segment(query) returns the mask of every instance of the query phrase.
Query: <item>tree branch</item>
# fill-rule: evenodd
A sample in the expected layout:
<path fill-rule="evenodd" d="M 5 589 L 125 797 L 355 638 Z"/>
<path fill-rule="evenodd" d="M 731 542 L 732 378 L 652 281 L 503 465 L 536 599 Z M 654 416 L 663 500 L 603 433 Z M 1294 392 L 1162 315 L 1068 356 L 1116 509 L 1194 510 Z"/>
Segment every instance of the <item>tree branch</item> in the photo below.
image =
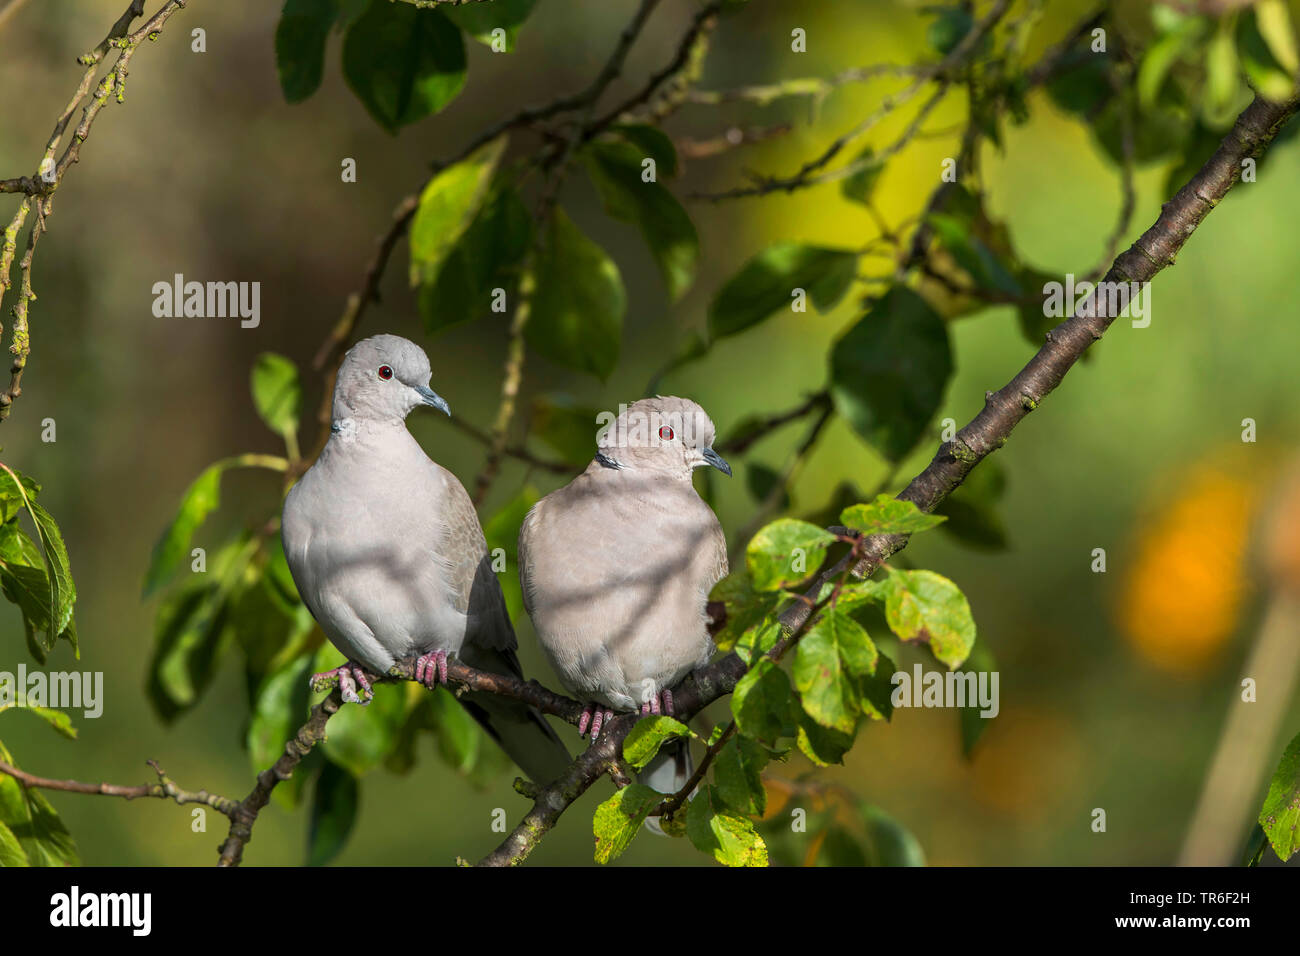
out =
<path fill-rule="evenodd" d="M 79 160 L 81 146 L 89 136 L 93 123 L 111 96 L 123 103 L 130 61 L 136 50 L 145 39 L 156 40 L 164 24 L 178 10 L 185 6 L 185 0 L 167 0 L 137 31 L 129 32 L 132 22 L 144 14 L 144 0 L 133 0 L 97 47 L 77 59 L 86 68 L 76 92 L 57 120 L 36 175 L 0 180 L 0 193 L 20 193 L 26 196 L 5 231 L 3 244 L 0 248 L 0 302 L 10 286 L 8 278 L 17 236 L 33 204 L 37 213 L 20 266 L 22 279 L 17 302 L 12 309 L 14 320 L 10 352 L 14 355 L 9 386 L 0 395 L 0 422 L 8 418 L 13 403 L 21 394 L 21 379 L 30 354 L 28 304 L 36 299 L 31 282 L 31 273 L 36 244 L 46 230 L 46 220 L 52 211 L 52 198 L 68 169 Z M 97 85 L 70 142 L 56 163 L 54 158 L 72 116 L 90 93 L 100 63 L 113 47 L 120 51 L 116 60 Z"/>
<path fill-rule="evenodd" d="M 158 783 L 130 786 L 126 786 L 104 783 L 93 784 L 70 780 L 61 780 L 39 777 L 0 761 L 0 772 L 18 780 L 24 787 L 92 795 L 102 795 L 119 797 L 129 800 L 145 797 L 170 799 L 181 805 L 193 803 L 203 804 L 229 816 L 237 805 L 236 801 L 203 790 L 195 791 L 184 790 L 171 781 L 156 761 L 148 760 L 147 764 L 153 768 L 159 779 Z"/>

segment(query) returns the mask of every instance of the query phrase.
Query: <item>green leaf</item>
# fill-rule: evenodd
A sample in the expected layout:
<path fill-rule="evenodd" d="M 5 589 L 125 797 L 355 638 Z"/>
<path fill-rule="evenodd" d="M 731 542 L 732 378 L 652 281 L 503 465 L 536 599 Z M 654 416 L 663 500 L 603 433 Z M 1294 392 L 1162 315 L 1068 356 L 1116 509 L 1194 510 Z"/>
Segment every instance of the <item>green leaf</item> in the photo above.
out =
<path fill-rule="evenodd" d="M 311 809 L 306 866 L 323 866 L 332 860 L 346 844 L 356 821 L 359 801 L 359 785 L 357 779 L 346 769 L 327 761 L 316 782 Z"/>
<path fill-rule="evenodd" d="M 290 103 L 300 102 L 311 96 L 321 84 L 326 43 L 329 31 L 339 16 L 339 0 L 286 0 L 275 33 L 275 56 L 280 85 L 286 101 Z"/>
<path fill-rule="evenodd" d="M 435 278 L 449 253 L 458 243 L 477 215 L 488 195 L 494 174 L 507 143 L 507 137 L 502 135 L 483 146 L 465 159 L 446 168 L 430 179 L 422 192 L 410 229 L 410 279 L 412 286 Z"/>
<path fill-rule="evenodd" d="M 795 685 L 800 694 L 804 710 L 821 725 L 848 734 L 854 732 L 861 709 L 860 681 L 874 674 L 877 652 L 866 632 L 857 622 L 844 613 L 829 610 L 819 616 L 798 642 L 796 659 L 793 672 Z"/>
<path fill-rule="evenodd" d="M 1267 795 L 1262 806 L 1258 819 L 1259 825 L 1263 828 L 1274 851 L 1281 860 L 1288 861 L 1300 847 L 1300 735 L 1296 735 L 1289 743 L 1270 782 Z"/>
<path fill-rule="evenodd" d="M 644 768 L 658 752 L 663 743 L 672 739 L 691 736 L 691 730 L 685 725 L 669 716 L 648 716 L 639 721 L 628 734 L 623 744 L 623 755 L 633 768 L 638 770 Z"/>
<path fill-rule="evenodd" d="M 778 618 L 770 617 L 759 625 L 744 632 L 734 646 L 735 653 L 745 662 L 750 665 L 763 656 L 769 653 L 786 633 Z"/>
<path fill-rule="evenodd" d="M 444 688 L 440 688 L 430 696 L 432 730 L 435 734 L 438 752 L 446 764 L 460 774 L 465 775 L 473 773 L 483 749 L 483 732 L 465 708 Z"/>
<path fill-rule="evenodd" d="M 532 228 L 531 216 L 514 188 L 501 184 L 481 206 L 469 226 L 443 257 L 434 278 L 423 281 L 418 294 L 418 306 L 428 332 L 433 333 L 461 322 L 477 319 L 494 308 L 509 307 L 518 291 L 521 268 L 531 240 Z M 502 289 L 506 296 L 499 306 L 496 289 Z"/>
<path fill-rule="evenodd" d="M 856 837 L 845 827 L 832 823 L 826 831 L 816 858 L 816 865 L 840 868 L 849 867 L 865 867 L 867 863 L 866 856 Z"/>
<path fill-rule="evenodd" d="M 837 409 L 869 444 L 892 462 L 901 461 L 918 442 L 941 403 L 944 389 L 953 369 L 947 328 L 940 316 L 920 296 L 906 287 L 895 286 L 878 301 L 871 310 L 838 341 L 831 354 L 831 392 Z"/>
<path fill-rule="evenodd" d="M 852 748 L 857 730 L 847 733 L 826 727 L 814 720 L 801 706 L 796 715 L 797 730 L 796 741 L 800 751 L 816 765 L 824 767 L 843 763 L 844 755 Z"/>
<path fill-rule="evenodd" d="M 176 516 L 155 545 L 143 587 L 143 597 L 148 598 L 170 579 L 179 565 L 188 558 L 193 534 L 206 517 L 220 505 L 220 478 L 228 463 L 219 462 L 210 466 L 199 475 L 184 493 Z"/>
<path fill-rule="evenodd" d="M 348 29 L 343 40 L 342 63 L 346 81 L 371 115 L 389 133 L 442 109 L 460 92 L 466 77 L 466 57 L 461 31 L 438 10 L 421 9 L 384 0 L 372 0 L 365 12 Z"/>
<path fill-rule="evenodd" d="M 1115 87 L 1110 75 L 1113 69 L 1111 58 L 1102 53 L 1093 53 L 1088 46 L 1080 46 L 1066 54 L 1062 61 L 1060 70 L 1047 81 L 1046 88 L 1050 97 L 1059 108 L 1085 117 L 1092 116 L 1114 97 Z"/>
<path fill-rule="evenodd" d="M 69 739 L 76 739 L 77 731 L 71 722 L 71 718 L 66 712 L 41 706 L 34 706 L 28 705 L 20 707 L 16 705 L 0 706 L 0 713 L 12 709 L 34 715 L 45 721 L 59 734 Z"/>
<path fill-rule="evenodd" d="M 599 410 L 594 407 L 577 404 L 571 398 L 561 395 L 544 395 L 534 398 L 528 432 L 530 436 L 535 436 L 560 455 L 562 461 L 578 466 L 588 463 L 595 454 Z"/>
<path fill-rule="evenodd" d="M 753 645 L 755 641 L 745 639 L 766 628 L 767 624 L 776 624 L 773 618 L 781 598 L 779 592 L 761 592 L 755 589 L 752 578 L 747 570 L 737 570 L 715 584 L 710 595 L 710 602 L 724 602 L 726 607 L 726 621 L 722 629 L 714 635 L 715 644 L 721 650 L 727 651 L 742 644 Z"/>
<path fill-rule="evenodd" d="M 757 462 L 750 462 L 746 471 L 746 488 L 757 503 L 764 503 L 771 494 L 775 492 L 781 482 L 781 475 L 776 470 Z M 777 505 L 781 511 L 789 507 L 790 500 L 788 489 L 782 488 L 776 498 Z"/>
<path fill-rule="evenodd" d="M 268 589 L 273 595 L 285 613 L 295 613 L 303 606 L 284 554 L 282 540 L 278 534 L 267 542 L 268 557 L 264 569 L 263 579 Z"/>
<path fill-rule="evenodd" d="M 867 866 L 897 866 L 918 867 L 926 865 L 924 853 L 917 839 L 895 820 L 879 808 L 864 804 L 859 808 L 866 832 L 866 846 Z"/>
<path fill-rule="evenodd" d="M 288 604 L 279 593 L 279 585 L 271 579 L 273 561 L 261 566 L 250 566 L 234 585 L 231 592 L 228 626 L 244 655 L 245 671 L 251 697 L 266 678 L 306 652 L 310 633 L 315 627 L 315 622 L 308 610 L 299 603 Z"/>
<path fill-rule="evenodd" d="M 601 863 L 608 863 L 623 853 L 630 844 L 648 815 L 662 801 L 662 795 L 645 785 L 633 783 L 619 790 L 611 797 L 598 806 L 593 817 L 593 832 L 595 839 L 595 861 Z"/>
<path fill-rule="evenodd" d="M 1143 55 L 1136 82 L 1138 104 L 1144 111 L 1152 109 L 1157 103 L 1161 90 L 1173 66 L 1181 56 L 1204 32 L 1206 23 L 1201 17 L 1189 17 L 1179 22 L 1173 29 L 1166 32 L 1149 45 Z"/>
<path fill-rule="evenodd" d="M 74 840 L 56 811 L 39 790 L 25 788 L 15 778 L 0 774 L 0 824 L 7 828 L 16 839 L 32 866 L 79 866 L 80 862 Z M 0 743 L 0 758 L 11 765 L 16 765 L 14 758 L 4 746 Z M 11 847 L 7 854 L 14 853 Z"/>
<path fill-rule="evenodd" d="M 1099 143 L 1115 164 L 1122 164 L 1124 155 L 1123 139 L 1126 113 L 1131 111 L 1135 113 L 1133 124 L 1135 162 L 1140 165 L 1184 155 L 1195 124 L 1195 114 L 1180 102 L 1164 102 L 1145 111 L 1140 111 L 1135 102 L 1135 95 L 1131 89 L 1125 89 L 1122 95 L 1115 97 L 1093 120 L 1092 129 Z"/>
<path fill-rule="evenodd" d="M 325 756 L 359 778 L 382 763 L 397 747 L 406 716 L 405 694 L 403 686 L 390 684 L 375 684 L 373 699 L 365 706 L 353 704 L 343 706 L 330 722 L 328 735 L 322 746 Z M 329 669 L 343 662 L 342 657 L 333 647 L 322 647 L 312 668 L 316 672 Z"/>
<path fill-rule="evenodd" d="M 259 355 L 252 369 L 250 387 L 256 409 L 263 422 L 275 433 L 282 436 L 297 435 L 301 395 L 301 387 L 297 369 L 293 362 L 283 356 L 267 352 Z"/>
<path fill-rule="evenodd" d="M 706 786 L 689 804 L 686 817 L 686 832 L 693 845 L 702 852 L 727 866 L 749 866 L 764 867 L 768 865 L 768 855 L 766 845 L 755 829 L 751 820 L 732 811 L 721 798 L 716 787 Z"/>
<path fill-rule="evenodd" d="M 28 476 L 11 469 L 0 469 L 0 525 L 8 524 L 15 515 L 26 506 L 27 500 L 36 498 L 41 489 L 40 485 Z"/>
<path fill-rule="evenodd" d="M 492 0 L 492 2 L 481 2 L 445 7 L 442 12 L 465 32 L 479 42 L 491 47 L 493 43 L 493 30 L 500 29 L 504 31 L 504 47 L 500 52 L 512 52 L 515 47 L 515 40 L 520 27 L 533 10 L 537 0 Z"/>
<path fill-rule="evenodd" d="M 1256 21 L 1257 28 L 1273 57 L 1282 69 L 1293 75 L 1300 69 L 1300 55 L 1297 51 L 1296 40 L 1294 30 L 1285 0 L 1256 0 L 1252 8 Z"/>
<path fill-rule="evenodd" d="M 59 635 L 52 628 L 49 579 L 43 566 L 26 564 L 0 562 L 0 590 L 6 599 L 17 606 L 21 612 L 27 644 L 34 657 L 43 664 Z M 40 558 L 38 554 L 34 557 L 39 562 Z"/>
<path fill-rule="evenodd" d="M 246 747 L 252 769 L 257 773 L 272 765 L 281 756 L 288 741 L 304 723 L 310 710 L 310 690 L 308 684 L 311 673 L 312 655 L 308 654 L 292 660 L 264 680 L 254 696 L 246 737 Z M 296 807 L 306 782 L 306 775 L 300 770 L 273 790 L 272 795 L 289 810 Z"/>
<path fill-rule="evenodd" d="M 524 611 L 523 598 L 518 571 L 517 548 L 521 526 L 528 513 L 541 497 L 535 487 L 526 484 L 516 496 L 486 522 L 484 529 L 489 555 L 501 586 L 511 618 L 517 618 Z M 498 566 L 498 560 L 504 556 L 504 566 Z"/>
<path fill-rule="evenodd" d="M 1024 294 L 1016 279 L 1009 270 L 999 259 L 959 218 L 939 213 L 932 213 L 927 219 L 937 239 L 959 265 L 971 278 L 977 287 L 1018 299 Z"/>
<path fill-rule="evenodd" d="M 699 250 L 698 235 L 687 213 L 670 191 L 656 181 L 643 182 L 642 151 L 626 142 L 600 140 L 592 143 L 582 151 L 585 167 L 603 202 L 606 212 L 613 218 L 636 225 L 655 259 L 665 283 L 670 301 L 678 300 L 693 281 Z"/>
<path fill-rule="evenodd" d="M 626 124 L 613 126 L 610 131 L 626 140 L 638 149 L 642 155 L 654 159 L 659 175 L 670 178 L 675 177 L 679 171 L 676 149 L 671 138 L 657 127 L 644 124 Z"/>
<path fill-rule="evenodd" d="M 892 659 L 882 654 L 878 654 L 875 670 L 871 676 L 859 678 L 860 704 L 864 715 L 873 720 L 890 720 L 893 712 L 892 694 L 895 688 L 892 679 L 896 669 Z"/>
<path fill-rule="evenodd" d="M 1273 48 L 1262 34 L 1255 9 L 1248 9 L 1241 14 L 1237 22 L 1237 35 L 1238 51 L 1243 69 L 1250 83 L 1263 98 L 1280 103 L 1293 95 L 1296 87 L 1293 71 L 1279 61 Z"/>
<path fill-rule="evenodd" d="M 927 43 L 940 54 L 946 55 L 952 51 L 971 30 L 976 25 L 970 10 L 955 6 L 933 8 L 937 18 L 927 28 Z"/>
<path fill-rule="evenodd" d="M 532 350 L 564 366 L 595 374 L 603 380 L 612 373 L 618 358 L 626 298 L 622 280 L 617 267 L 601 248 L 585 236 L 561 209 L 556 209 L 549 224 L 547 242 L 538 256 L 536 286 L 525 337 Z"/>
<path fill-rule="evenodd" d="M 1239 66 L 1237 58 L 1235 33 L 1231 17 L 1221 19 L 1205 49 L 1205 62 L 1206 78 L 1203 113 L 1206 119 L 1216 124 L 1230 121 L 1241 87 Z"/>
<path fill-rule="evenodd" d="M 885 167 L 883 163 L 870 161 L 875 152 L 868 146 L 860 152 L 854 163 L 863 163 L 862 167 L 841 181 L 841 193 L 847 199 L 864 204 L 870 203 L 871 197 L 877 183 Z"/>
<path fill-rule="evenodd" d="M 65 543 L 55 520 L 35 499 L 39 484 L 0 464 L 0 501 L 4 502 L 5 521 L 0 527 L 0 588 L 7 599 L 18 605 L 22 613 L 28 646 L 41 662 L 59 637 L 67 638 L 77 651 L 73 613 L 76 594 Z M 24 507 L 36 528 L 39 551 L 17 524 L 17 512 Z"/>
<path fill-rule="evenodd" d="M 719 797 L 730 808 L 744 815 L 763 815 L 766 811 L 766 792 L 761 779 L 761 774 L 769 759 L 767 751 L 755 742 L 743 736 L 733 738 L 719 751 L 714 763 L 714 777 Z"/>
<path fill-rule="evenodd" d="M 935 527 L 943 523 L 944 517 L 922 512 L 913 502 L 898 499 L 882 492 L 872 503 L 853 505 L 842 512 L 840 520 L 844 526 L 860 531 L 865 536 L 881 534 L 912 534 Z"/>
<path fill-rule="evenodd" d="M 970 758 L 979 739 L 995 717 L 991 716 L 987 717 L 981 716 L 981 708 L 978 702 L 972 703 L 968 701 L 969 705 L 959 708 L 960 726 L 963 756 Z M 977 641 L 962 669 L 961 673 L 972 673 L 978 675 L 982 673 L 991 673 L 997 670 L 997 665 L 992 652 L 988 650 L 986 641 Z"/>
<path fill-rule="evenodd" d="M 751 259 L 718 292 L 709 306 L 708 323 L 710 336 L 715 339 L 739 333 L 761 322 L 779 310 L 793 306 L 795 289 L 803 289 L 819 311 L 826 312 L 832 309 L 846 293 L 856 273 L 859 254 L 851 250 L 824 248 L 791 241 L 783 241 L 770 246 Z"/>
<path fill-rule="evenodd" d="M 824 559 L 828 547 L 836 541 L 835 536 L 821 528 L 797 519 L 784 518 L 770 523 L 759 530 L 746 547 L 746 564 L 755 588 L 761 591 L 774 590 L 804 581 L 817 571 Z"/>
<path fill-rule="evenodd" d="M 53 633 L 62 634 L 71 622 L 76 593 L 65 544 L 58 526 L 50 514 L 36 500 L 28 500 L 27 508 L 36 526 L 44 558 L 51 591 L 51 628 Z"/>
<path fill-rule="evenodd" d="M 887 587 L 886 617 L 890 627 L 902 641 L 926 643 L 937 660 L 954 670 L 966 660 L 976 641 L 976 628 L 967 599 L 952 581 L 932 571 L 901 571 L 891 569 L 883 584 Z"/>
<path fill-rule="evenodd" d="M 17 838 L 6 824 L 0 821 L 0 868 L 11 867 L 25 867 L 30 866 L 27 856 Z"/>
<path fill-rule="evenodd" d="M 156 619 L 155 647 L 148 669 L 147 695 L 156 712 L 164 722 L 169 723 L 196 703 L 211 681 L 222 645 L 229 608 L 225 595 L 217 585 L 200 582 L 183 589 L 165 599 Z"/>
<path fill-rule="evenodd" d="M 737 682 L 730 704 L 733 716 L 741 733 L 773 749 L 780 737 L 785 736 L 792 721 L 792 701 L 790 684 L 786 673 L 769 660 L 760 660 Z"/>

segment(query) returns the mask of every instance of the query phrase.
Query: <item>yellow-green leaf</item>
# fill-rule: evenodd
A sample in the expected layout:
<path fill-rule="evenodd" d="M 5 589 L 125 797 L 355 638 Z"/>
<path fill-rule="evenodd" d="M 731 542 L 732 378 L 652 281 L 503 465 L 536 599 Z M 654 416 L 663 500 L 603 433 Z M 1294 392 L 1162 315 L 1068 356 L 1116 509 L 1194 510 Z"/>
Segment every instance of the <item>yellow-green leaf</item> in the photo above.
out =
<path fill-rule="evenodd" d="M 596 809 L 593 821 L 593 832 L 595 839 L 595 861 L 601 863 L 607 863 L 622 854 L 628 847 L 648 815 L 662 800 L 662 795 L 647 786 L 634 783 L 619 790 Z"/>

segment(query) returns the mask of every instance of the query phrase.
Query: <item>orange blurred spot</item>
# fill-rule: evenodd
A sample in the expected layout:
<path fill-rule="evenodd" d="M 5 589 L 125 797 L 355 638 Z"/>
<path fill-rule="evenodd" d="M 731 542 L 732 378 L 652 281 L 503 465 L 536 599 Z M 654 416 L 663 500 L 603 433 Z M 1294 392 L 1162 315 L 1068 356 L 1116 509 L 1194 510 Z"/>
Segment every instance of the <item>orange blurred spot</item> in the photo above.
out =
<path fill-rule="evenodd" d="M 1195 673 L 1205 668 L 1236 628 L 1246 590 L 1246 549 L 1258 496 L 1256 482 L 1207 464 L 1195 470 L 1178 490 L 1175 497 L 1154 514 L 1150 523 L 1140 531 L 1136 559 L 1127 575 L 1119 607 L 1119 624 L 1126 637 L 1144 658 L 1161 669 L 1178 673 Z"/>

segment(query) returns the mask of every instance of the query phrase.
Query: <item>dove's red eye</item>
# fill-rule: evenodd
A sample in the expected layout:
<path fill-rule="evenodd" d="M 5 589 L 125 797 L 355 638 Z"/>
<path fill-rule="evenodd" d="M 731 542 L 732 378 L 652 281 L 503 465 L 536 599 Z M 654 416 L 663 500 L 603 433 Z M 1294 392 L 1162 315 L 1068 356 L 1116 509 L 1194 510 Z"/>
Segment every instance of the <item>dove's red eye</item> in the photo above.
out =
<path fill-rule="evenodd" d="M 659 433 L 660 438 L 665 441 L 671 441 L 674 437 L 674 430 L 669 426 L 665 425 L 660 428 Z"/>
<path fill-rule="evenodd" d="M 384 380 L 388 380 L 392 378 L 393 374 L 393 370 L 388 365 L 383 365 L 378 370 L 379 377 Z"/>

